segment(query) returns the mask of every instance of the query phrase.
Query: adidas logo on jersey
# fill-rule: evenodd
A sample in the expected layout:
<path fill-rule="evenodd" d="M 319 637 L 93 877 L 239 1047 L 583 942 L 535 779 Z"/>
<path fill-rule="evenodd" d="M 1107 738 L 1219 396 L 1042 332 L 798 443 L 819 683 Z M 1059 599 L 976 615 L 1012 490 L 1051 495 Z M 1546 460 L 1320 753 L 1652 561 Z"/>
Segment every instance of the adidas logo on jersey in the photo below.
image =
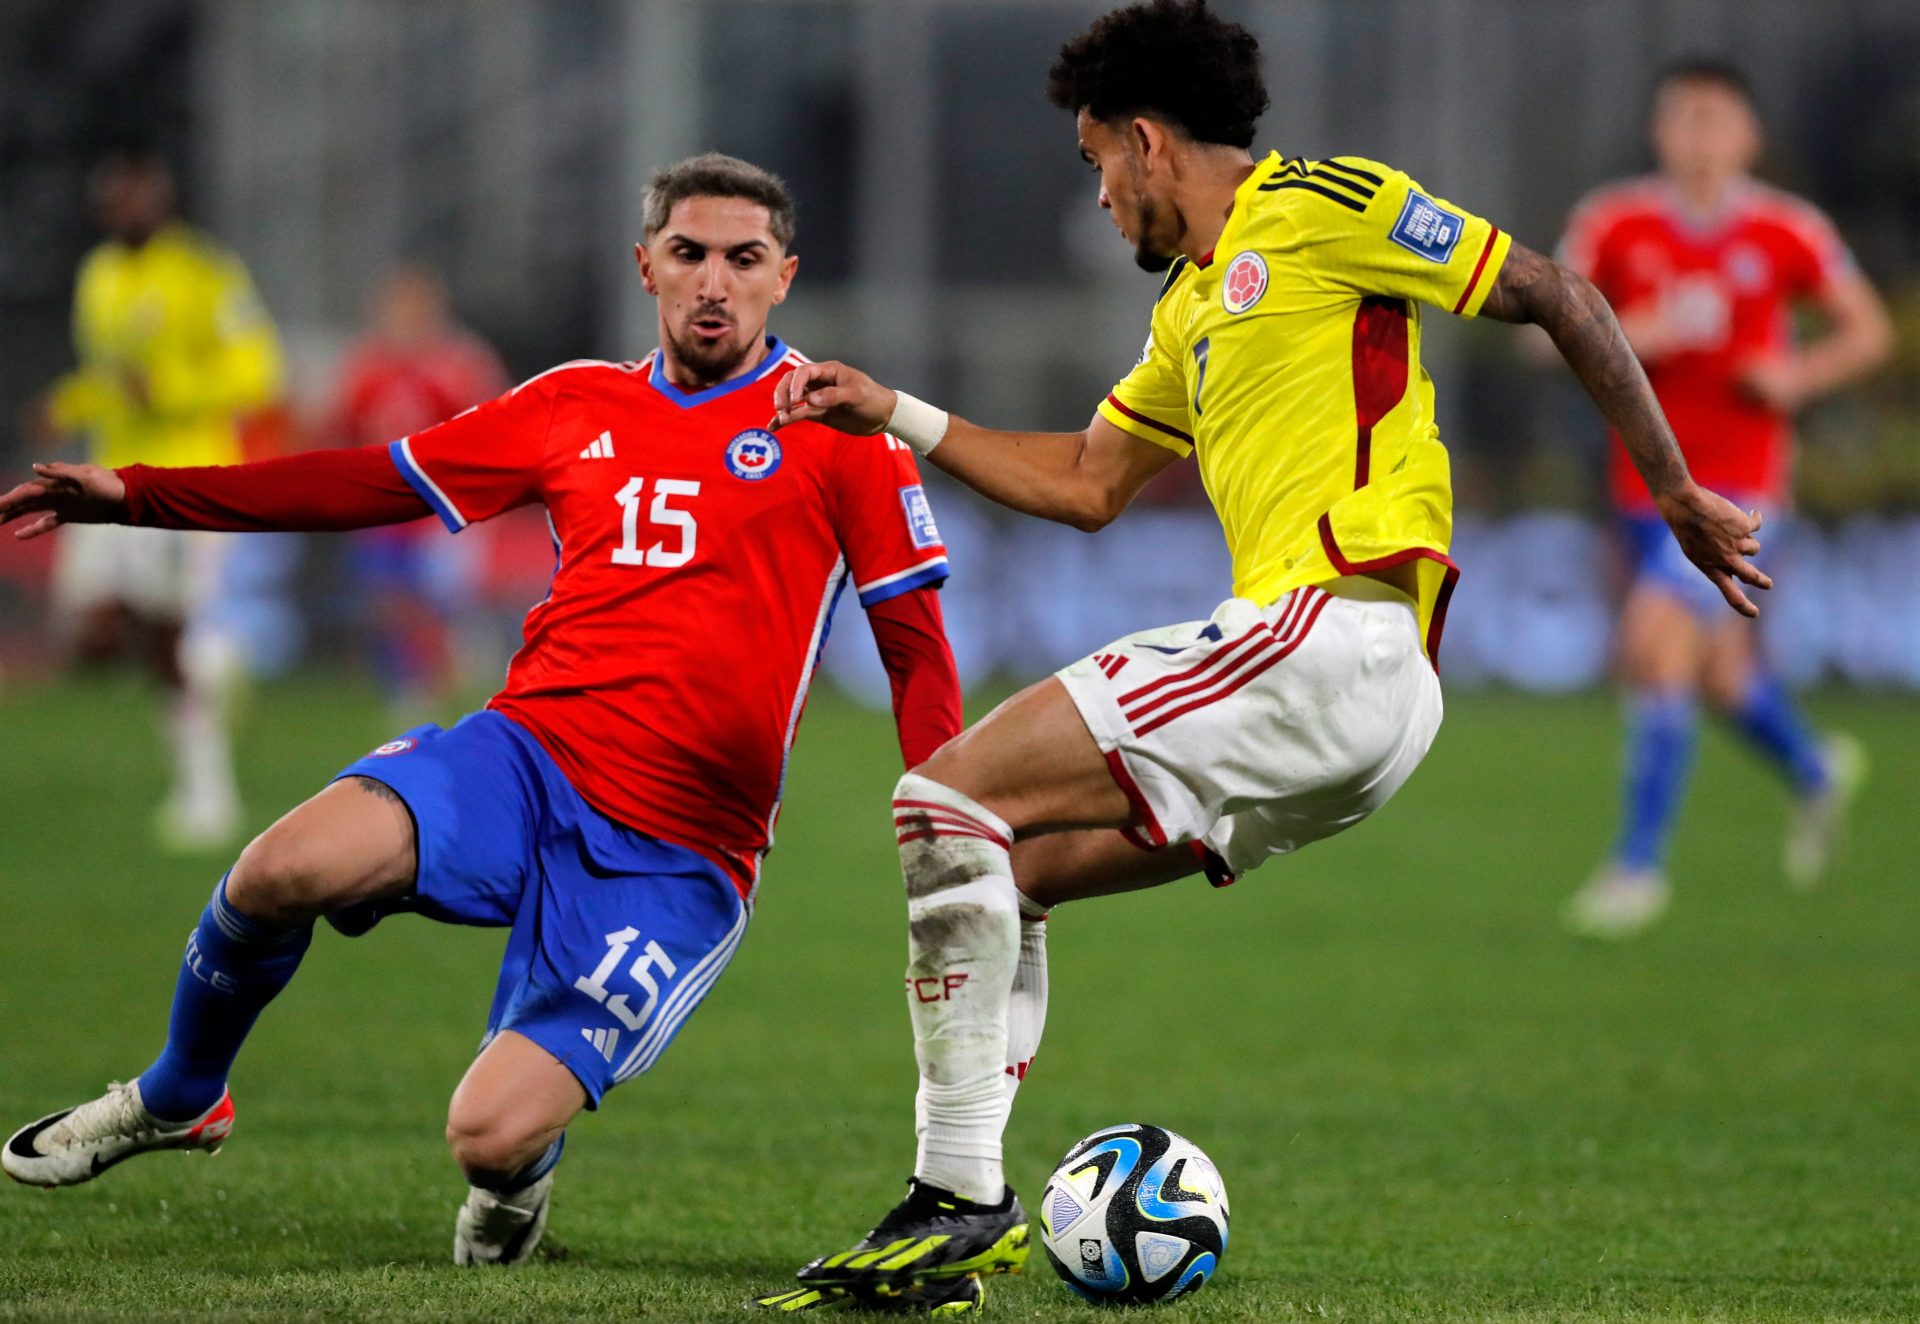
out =
<path fill-rule="evenodd" d="M 621 1031 L 616 1028 L 589 1029 L 583 1027 L 581 1034 L 594 1050 L 601 1053 L 608 1062 L 612 1062 Z"/>
<path fill-rule="evenodd" d="M 598 437 L 579 453 L 579 459 L 615 458 L 614 444 L 609 431 L 603 431 Z"/>

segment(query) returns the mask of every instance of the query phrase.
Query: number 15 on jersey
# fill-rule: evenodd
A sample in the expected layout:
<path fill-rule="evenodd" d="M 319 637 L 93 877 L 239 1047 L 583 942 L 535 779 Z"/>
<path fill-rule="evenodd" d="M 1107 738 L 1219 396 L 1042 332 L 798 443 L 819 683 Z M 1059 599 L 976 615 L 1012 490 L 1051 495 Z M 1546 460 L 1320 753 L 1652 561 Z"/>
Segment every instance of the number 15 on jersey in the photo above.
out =
<path fill-rule="evenodd" d="M 648 479 L 634 476 L 620 489 L 615 498 L 621 507 L 622 542 L 611 551 L 613 564 L 673 568 L 686 565 L 693 557 L 697 542 L 697 524 L 693 513 L 670 503 L 675 498 L 690 498 L 699 495 L 702 486 L 698 480 L 670 479 L 653 479 L 653 497 L 648 515 L 651 529 L 672 531 L 643 549 L 640 545 L 639 521 Z M 671 546 L 668 541 L 669 536 L 675 539 Z"/>

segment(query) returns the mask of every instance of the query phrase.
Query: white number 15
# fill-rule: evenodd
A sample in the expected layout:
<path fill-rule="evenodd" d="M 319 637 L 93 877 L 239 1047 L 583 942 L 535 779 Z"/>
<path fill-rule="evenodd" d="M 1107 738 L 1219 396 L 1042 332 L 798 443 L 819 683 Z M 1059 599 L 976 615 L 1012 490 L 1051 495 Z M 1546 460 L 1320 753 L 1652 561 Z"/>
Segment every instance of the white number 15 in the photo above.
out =
<path fill-rule="evenodd" d="M 638 546 L 640 506 L 647 479 L 636 477 L 629 480 L 615 496 L 622 509 L 622 542 L 611 552 L 614 564 L 671 568 L 686 565 L 694 555 L 697 539 L 697 523 L 691 512 L 669 506 L 669 498 L 698 496 L 701 485 L 697 480 L 657 479 L 654 483 L 654 496 L 649 514 L 650 526 L 680 530 L 677 545 L 669 548 L 664 539 L 643 550 Z"/>

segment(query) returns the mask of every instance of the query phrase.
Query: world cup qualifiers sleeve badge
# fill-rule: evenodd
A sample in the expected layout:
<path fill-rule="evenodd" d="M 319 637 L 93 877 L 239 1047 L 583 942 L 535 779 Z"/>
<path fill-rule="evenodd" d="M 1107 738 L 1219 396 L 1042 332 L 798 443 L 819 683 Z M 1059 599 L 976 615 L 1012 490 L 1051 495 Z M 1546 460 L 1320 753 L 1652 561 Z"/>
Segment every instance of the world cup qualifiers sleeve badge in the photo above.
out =
<path fill-rule="evenodd" d="M 756 428 L 742 431 L 730 440 L 724 453 L 724 462 L 729 472 L 737 478 L 751 482 L 763 480 L 775 472 L 781 464 L 782 452 L 780 442 L 770 431 Z"/>
<path fill-rule="evenodd" d="M 1443 264 L 1450 259 L 1464 228 L 1464 218 L 1417 191 L 1410 192 L 1390 235 L 1393 242 L 1427 260 Z"/>
<path fill-rule="evenodd" d="M 922 485 L 916 484 L 900 488 L 900 495 L 912 543 L 916 549 L 925 549 L 941 544 L 941 538 L 931 507 Z"/>

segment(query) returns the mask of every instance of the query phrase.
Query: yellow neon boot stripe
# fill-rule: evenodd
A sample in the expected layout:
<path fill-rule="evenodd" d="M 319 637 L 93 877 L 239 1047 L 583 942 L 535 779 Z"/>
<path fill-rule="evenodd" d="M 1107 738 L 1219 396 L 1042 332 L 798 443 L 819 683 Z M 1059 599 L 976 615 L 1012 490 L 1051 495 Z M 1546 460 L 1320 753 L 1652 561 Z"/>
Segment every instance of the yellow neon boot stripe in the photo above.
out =
<path fill-rule="evenodd" d="M 865 1268 L 877 1261 L 913 1245 L 913 1238 L 905 1238 L 894 1241 L 886 1246 L 863 1253 L 846 1261 L 845 1267 L 851 1269 Z"/>
<path fill-rule="evenodd" d="M 952 1238 L 946 1235 L 936 1235 L 927 1237 L 917 1244 L 878 1264 L 876 1268 L 887 1271 L 902 1268 L 931 1253 Z"/>

